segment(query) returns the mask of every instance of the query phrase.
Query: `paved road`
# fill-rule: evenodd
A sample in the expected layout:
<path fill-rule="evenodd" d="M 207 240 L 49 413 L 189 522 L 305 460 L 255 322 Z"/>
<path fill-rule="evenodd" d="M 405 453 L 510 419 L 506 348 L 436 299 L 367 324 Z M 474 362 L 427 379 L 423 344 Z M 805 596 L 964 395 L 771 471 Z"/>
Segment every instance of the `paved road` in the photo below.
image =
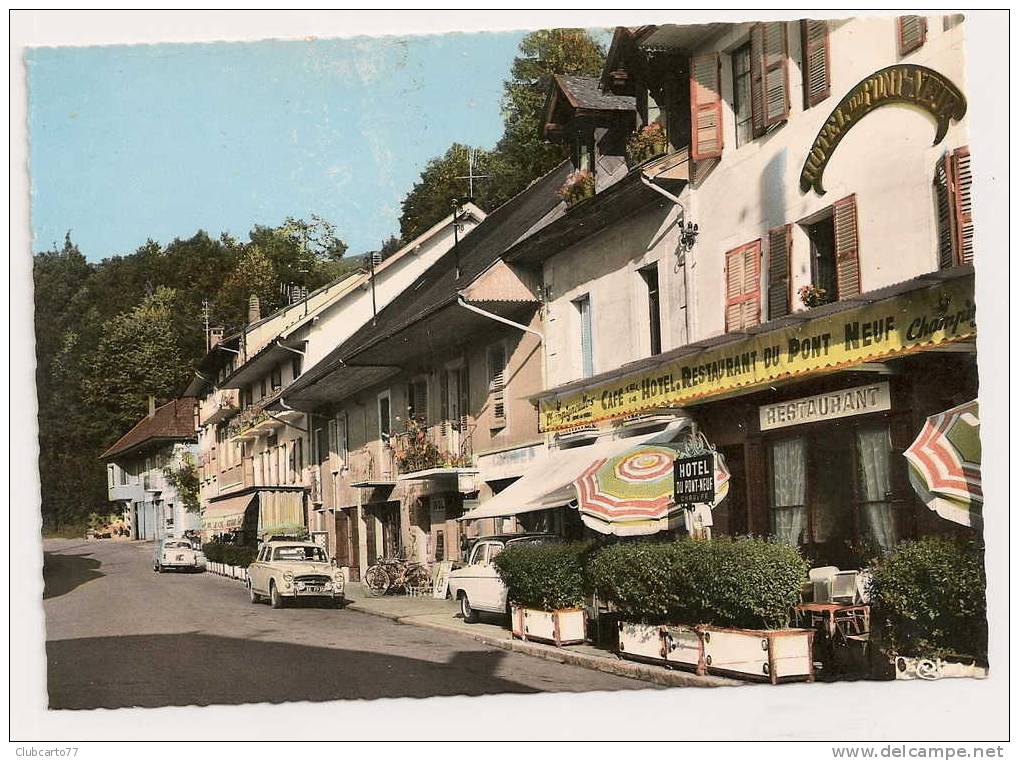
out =
<path fill-rule="evenodd" d="M 648 688 L 645 683 L 492 648 L 465 637 L 402 624 L 354 611 L 307 607 L 273 610 L 266 605 L 251 605 L 240 583 L 208 574 L 154 574 L 150 567 L 153 544 L 48 540 L 44 543 L 49 704 L 52 709 L 75 709 L 330 700 L 349 698 L 414 697 Z"/>

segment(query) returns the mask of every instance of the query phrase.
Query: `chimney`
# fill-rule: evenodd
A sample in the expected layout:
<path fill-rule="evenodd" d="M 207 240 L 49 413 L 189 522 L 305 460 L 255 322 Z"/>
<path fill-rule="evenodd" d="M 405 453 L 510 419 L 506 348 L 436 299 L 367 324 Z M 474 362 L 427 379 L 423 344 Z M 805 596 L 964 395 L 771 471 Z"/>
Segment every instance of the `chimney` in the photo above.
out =
<path fill-rule="evenodd" d="M 156 408 L 156 401 L 154 395 L 149 395 L 148 398 L 149 413 L 148 414 L 150 418 L 154 417 Z"/>
<path fill-rule="evenodd" d="M 252 293 L 249 298 L 248 313 L 248 323 L 250 324 L 256 322 L 261 319 L 260 301 L 257 294 Z"/>
<path fill-rule="evenodd" d="M 216 327 L 211 327 L 209 331 L 209 343 L 208 350 L 210 350 L 219 344 L 223 339 L 225 330 L 221 325 Z"/>

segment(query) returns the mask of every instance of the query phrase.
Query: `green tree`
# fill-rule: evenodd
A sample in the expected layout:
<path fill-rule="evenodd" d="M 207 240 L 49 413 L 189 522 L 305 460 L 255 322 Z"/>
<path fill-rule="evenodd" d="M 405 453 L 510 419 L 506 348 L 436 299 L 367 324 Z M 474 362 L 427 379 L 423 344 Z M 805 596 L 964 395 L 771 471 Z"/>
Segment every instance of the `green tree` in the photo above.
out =
<path fill-rule="evenodd" d="M 401 204 L 402 213 L 400 221 L 402 241 L 406 243 L 422 234 L 452 212 L 452 198 L 463 199 L 467 194 L 467 183 L 460 178 L 467 175 L 469 163 L 469 147 L 455 142 L 443 156 L 430 160 L 418 180 Z M 490 156 L 484 151 L 478 151 L 475 173 L 484 174 Z M 478 199 L 484 202 L 484 189 L 479 186 Z"/>

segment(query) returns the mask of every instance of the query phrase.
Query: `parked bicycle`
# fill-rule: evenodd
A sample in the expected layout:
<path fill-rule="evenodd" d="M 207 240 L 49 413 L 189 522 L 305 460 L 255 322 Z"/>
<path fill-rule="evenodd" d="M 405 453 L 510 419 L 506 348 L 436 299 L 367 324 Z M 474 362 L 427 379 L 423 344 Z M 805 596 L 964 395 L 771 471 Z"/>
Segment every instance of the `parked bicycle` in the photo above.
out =
<path fill-rule="evenodd" d="M 385 558 L 379 560 L 365 571 L 364 578 L 365 587 L 369 595 L 377 597 L 383 596 L 389 593 L 428 585 L 431 580 L 431 573 L 424 564 L 399 558 Z"/>

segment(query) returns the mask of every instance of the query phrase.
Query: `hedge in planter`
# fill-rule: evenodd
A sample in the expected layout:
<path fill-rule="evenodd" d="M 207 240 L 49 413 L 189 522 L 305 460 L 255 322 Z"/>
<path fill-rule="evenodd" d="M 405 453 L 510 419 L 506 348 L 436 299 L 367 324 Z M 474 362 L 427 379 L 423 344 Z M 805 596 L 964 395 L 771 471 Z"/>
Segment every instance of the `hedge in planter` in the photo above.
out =
<path fill-rule="evenodd" d="M 578 543 L 572 544 L 521 545 L 508 547 L 494 559 L 495 565 L 508 590 L 508 601 L 523 607 L 541 610 L 555 610 L 581 607 L 584 602 L 586 588 L 585 561 L 590 549 L 590 544 Z"/>
<path fill-rule="evenodd" d="M 902 543 L 875 565 L 870 587 L 871 601 L 876 613 L 884 620 L 884 634 L 895 654 L 916 657 L 970 656 L 986 664 L 987 634 L 983 548 L 977 542 L 937 537 L 928 537 L 916 541 Z"/>
<path fill-rule="evenodd" d="M 227 565 L 246 567 L 252 563 L 258 551 L 251 547 L 231 544 L 210 542 L 202 545 L 203 552 L 209 562 L 223 563 Z"/>
<path fill-rule="evenodd" d="M 654 624 L 707 624 L 736 628 L 780 628 L 787 625 L 790 608 L 798 602 L 801 586 L 807 577 L 808 564 L 796 548 L 766 540 L 748 537 L 721 537 L 708 541 L 686 538 L 670 543 L 628 542 L 604 548 L 593 556 L 589 568 L 591 583 L 600 595 L 614 603 L 625 621 Z"/>

